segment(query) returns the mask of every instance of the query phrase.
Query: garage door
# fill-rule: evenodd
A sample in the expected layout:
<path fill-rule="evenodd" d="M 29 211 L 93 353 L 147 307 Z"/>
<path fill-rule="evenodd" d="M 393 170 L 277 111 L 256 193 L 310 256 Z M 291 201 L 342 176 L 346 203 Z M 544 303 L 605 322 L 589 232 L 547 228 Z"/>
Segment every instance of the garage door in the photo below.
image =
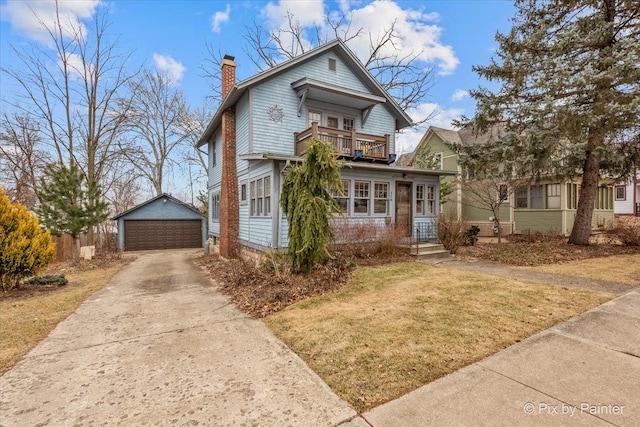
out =
<path fill-rule="evenodd" d="M 138 250 L 170 249 L 193 248 L 202 248 L 201 220 L 124 220 L 125 236 L 125 250 L 129 251 Z"/>

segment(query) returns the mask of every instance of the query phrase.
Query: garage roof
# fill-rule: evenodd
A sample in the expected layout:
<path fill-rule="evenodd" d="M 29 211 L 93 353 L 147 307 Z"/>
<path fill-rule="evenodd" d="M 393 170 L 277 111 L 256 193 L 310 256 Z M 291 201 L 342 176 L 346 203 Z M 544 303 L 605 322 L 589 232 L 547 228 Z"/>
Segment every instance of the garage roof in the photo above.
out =
<path fill-rule="evenodd" d="M 168 199 L 191 210 L 199 215 L 204 218 L 206 216 L 194 207 L 190 205 L 185 203 L 178 199 L 166 193 L 163 193 L 155 197 L 133 207 L 112 217 L 111 220 L 115 220 L 147 205 L 159 199 L 164 198 Z"/>

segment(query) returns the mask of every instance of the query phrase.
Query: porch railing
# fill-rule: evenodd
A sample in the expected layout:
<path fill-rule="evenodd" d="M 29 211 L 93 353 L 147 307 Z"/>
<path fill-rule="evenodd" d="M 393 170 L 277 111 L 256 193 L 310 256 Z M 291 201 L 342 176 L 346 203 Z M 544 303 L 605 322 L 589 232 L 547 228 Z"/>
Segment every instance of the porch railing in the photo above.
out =
<path fill-rule="evenodd" d="M 437 231 L 436 224 L 429 222 L 420 222 L 415 224 L 411 238 L 411 245 L 419 245 L 420 243 L 424 243 L 431 242 L 435 240 L 437 241 Z"/>
<path fill-rule="evenodd" d="M 301 132 L 294 133 L 295 149 L 295 155 L 299 156 L 303 155 L 307 148 L 309 141 L 313 138 L 329 142 L 338 150 L 341 156 L 346 157 L 376 160 L 390 161 L 389 145 L 390 135 L 384 135 L 384 136 L 360 133 L 353 130 L 341 130 L 327 127 L 319 126 L 317 122 L 313 122 L 311 127 Z"/>

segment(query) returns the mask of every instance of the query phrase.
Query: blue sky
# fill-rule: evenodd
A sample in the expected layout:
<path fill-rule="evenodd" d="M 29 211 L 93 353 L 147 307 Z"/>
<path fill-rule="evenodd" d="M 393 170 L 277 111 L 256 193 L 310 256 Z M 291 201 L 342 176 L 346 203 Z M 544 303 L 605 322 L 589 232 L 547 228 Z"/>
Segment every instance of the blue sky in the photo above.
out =
<path fill-rule="evenodd" d="M 205 63 L 207 43 L 223 53 L 234 55 L 238 64 L 237 75 L 240 80 L 249 77 L 258 71 L 243 51 L 245 26 L 255 21 L 267 28 L 277 28 L 284 23 L 284 16 L 289 9 L 303 25 L 320 24 L 325 11 L 345 10 L 351 13 L 357 26 L 362 27 L 366 33 L 374 33 L 395 19 L 401 32 L 403 46 L 407 49 L 424 48 L 424 64 L 434 67 L 434 86 L 427 101 L 409 114 L 416 120 L 435 109 L 440 113 L 422 128 L 409 130 L 399 138 L 398 153 L 411 151 L 429 124 L 448 127 L 450 120 L 463 114 L 472 115 L 476 105 L 466 94 L 467 90 L 477 87 L 480 82 L 471 69 L 472 65 L 487 64 L 497 45 L 494 39 L 496 31 L 507 31 L 514 10 L 511 2 L 503 0 L 449 0 L 417 1 L 363 0 L 315 1 L 293 0 L 251 1 L 144 1 L 140 0 L 120 1 L 73 0 L 61 2 L 62 9 L 72 18 L 82 22 L 92 17 L 99 7 L 109 11 L 110 35 L 119 39 L 118 45 L 123 52 L 134 51 L 129 62 L 132 69 L 142 65 L 174 74 L 190 105 L 202 106 L 210 89 L 201 69 Z M 3 67 L 18 64 L 9 44 L 18 46 L 28 41 L 37 41 L 41 35 L 29 7 L 45 17 L 51 10 L 50 1 L 0 1 L 0 61 Z M 11 84 L 3 74 L 0 81 L 1 109 L 6 110 L 6 102 L 15 96 Z M 348 46 L 358 54 L 361 49 L 356 41 Z M 208 105 L 213 111 L 216 105 Z"/>

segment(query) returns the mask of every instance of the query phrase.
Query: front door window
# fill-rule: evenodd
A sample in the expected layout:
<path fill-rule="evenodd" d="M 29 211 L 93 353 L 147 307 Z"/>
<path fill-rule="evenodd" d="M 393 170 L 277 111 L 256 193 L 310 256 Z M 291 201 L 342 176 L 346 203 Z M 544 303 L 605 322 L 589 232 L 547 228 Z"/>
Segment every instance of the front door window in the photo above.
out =
<path fill-rule="evenodd" d="M 396 227 L 400 236 L 407 237 L 411 235 L 412 223 L 412 197 L 411 192 L 412 190 L 411 183 L 399 182 L 396 186 Z"/>

